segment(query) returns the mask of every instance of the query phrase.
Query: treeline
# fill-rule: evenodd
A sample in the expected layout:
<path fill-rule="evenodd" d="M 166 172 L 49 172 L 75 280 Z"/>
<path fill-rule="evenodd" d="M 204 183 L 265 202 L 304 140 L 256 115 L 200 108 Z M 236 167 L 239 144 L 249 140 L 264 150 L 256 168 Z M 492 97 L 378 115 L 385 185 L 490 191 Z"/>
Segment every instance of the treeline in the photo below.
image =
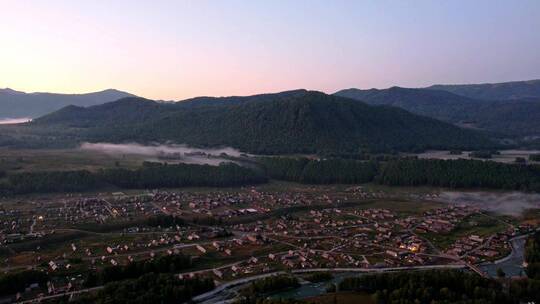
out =
<path fill-rule="evenodd" d="M 85 287 L 92 287 L 106 284 L 111 282 L 120 281 L 128 279 L 136 278 L 149 273 L 176 273 L 189 268 L 193 266 L 191 257 L 183 255 L 169 255 L 167 256 L 162 256 L 152 260 L 135 261 L 126 265 L 108 266 L 99 271 L 92 271 L 87 274 L 85 281 Z"/>
<path fill-rule="evenodd" d="M 104 288 L 95 294 L 87 293 L 74 300 L 64 299 L 57 302 L 62 303 L 87 304 L 93 303 L 102 304 L 121 304 L 125 303 L 142 304 L 152 303 L 171 304 L 182 303 L 190 300 L 194 297 L 215 288 L 214 280 L 208 278 L 204 279 L 195 277 L 190 279 L 180 279 L 177 275 L 171 274 L 165 274 L 147 273 L 135 279 L 106 284 Z"/>
<path fill-rule="evenodd" d="M 372 181 L 377 172 L 377 163 L 370 161 L 363 161 L 340 159 L 312 160 L 305 158 L 266 157 L 258 160 L 264 168 L 266 173 L 270 178 L 289 181 L 314 184 L 327 184 L 338 183 L 347 184 L 364 183 Z"/>
<path fill-rule="evenodd" d="M 176 164 L 172 165 L 157 163 L 144 163 L 143 167 L 135 170 L 121 169 L 123 168 L 101 170 L 98 174 L 101 180 L 119 187 L 126 188 L 157 188 L 178 187 L 201 186 L 223 187 L 236 186 L 266 182 L 266 178 L 252 170 L 233 163 L 225 163 L 218 166 L 185 164 Z"/>
<path fill-rule="evenodd" d="M 260 279 L 252 282 L 249 288 L 249 293 L 255 295 L 273 292 L 289 288 L 296 288 L 300 286 L 300 284 L 297 278 L 292 276 L 284 275 L 279 275 L 277 276 L 272 276 Z"/>
<path fill-rule="evenodd" d="M 366 291 L 373 294 L 376 303 L 381 303 L 463 303 L 513 303 L 513 299 L 502 292 L 502 286 L 496 281 L 483 278 L 476 275 L 461 271 L 441 270 L 429 270 L 431 271 L 403 272 L 376 274 L 344 279 L 339 285 L 339 289 L 343 291 Z"/>
<path fill-rule="evenodd" d="M 0 194 L 17 194 L 36 193 L 59 192 L 76 192 L 92 190 L 98 187 L 99 183 L 96 175 L 84 170 L 77 171 L 57 171 L 29 172 L 19 173 L 7 175 L 7 179 L 0 184 Z"/>
<path fill-rule="evenodd" d="M 232 163 L 228 163 L 217 166 L 185 164 L 176 164 L 172 165 L 153 163 L 144 163 L 142 167 L 134 170 L 118 168 L 104 169 L 97 172 L 91 172 L 83 170 L 75 171 L 62 171 L 30 172 L 10 174 L 0 182 L 0 195 L 24 194 L 33 193 L 74 192 L 97 190 L 111 185 L 123 188 L 157 188 L 198 186 L 223 187 L 262 183 L 267 181 L 266 177 L 250 169 Z"/>
<path fill-rule="evenodd" d="M 6 274 L 0 276 L 0 296 L 9 296 L 23 291 L 32 284 L 37 283 L 41 288 L 46 287 L 46 282 L 48 281 L 48 277 L 46 273 L 41 271 L 31 270 L 19 272 L 18 273 Z"/>
<path fill-rule="evenodd" d="M 144 163 L 142 167 L 132 170 L 120 168 L 103 169 L 97 172 L 81 171 L 32 172 L 9 174 L 0 180 L 0 196 L 18 194 L 60 192 L 77 192 L 97 190 L 113 186 L 124 188 L 163 188 L 186 187 L 231 187 L 268 182 L 268 178 L 311 184 L 355 184 L 371 182 L 392 186 L 433 186 L 455 188 L 483 188 L 534 191 L 540 191 L 540 165 L 506 164 L 489 161 L 471 160 L 445 160 L 402 158 L 385 161 L 362 161 L 351 159 L 330 159 L 316 160 L 304 158 L 264 157 L 256 160 L 264 170 L 255 170 L 230 163 L 213 166 L 205 165 Z"/>
<path fill-rule="evenodd" d="M 506 164 L 488 161 L 468 160 L 447 160 L 407 159 L 403 160 L 386 162 L 381 168 L 375 180 L 377 183 L 392 186 L 417 186 L 424 185 L 457 188 L 485 188 L 532 191 L 540 191 L 540 167 L 531 165 Z"/>
<path fill-rule="evenodd" d="M 540 191 L 540 167 L 535 165 L 507 164 L 489 161 L 471 160 L 446 160 L 403 158 L 383 162 L 336 159 L 322 160 L 312 160 L 305 158 L 266 157 L 258 159 L 270 178 L 281 180 L 315 184 L 324 184 L 339 183 L 348 184 L 372 182 L 392 186 L 434 186 L 454 188 L 484 188 L 535 191 Z"/>

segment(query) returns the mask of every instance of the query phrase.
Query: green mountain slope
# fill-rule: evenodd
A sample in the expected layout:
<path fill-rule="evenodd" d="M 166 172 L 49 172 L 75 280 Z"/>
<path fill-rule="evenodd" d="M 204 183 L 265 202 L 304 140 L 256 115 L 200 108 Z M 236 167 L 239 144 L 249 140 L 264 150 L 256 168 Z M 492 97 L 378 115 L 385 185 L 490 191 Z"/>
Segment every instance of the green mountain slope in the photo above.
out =
<path fill-rule="evenodd" d="M 273 154 L 280 153 L 351 152 L 362 150 L 410 150 L 430 148 L 478 148 L 492 146 L 491 142 L 477 132 L 466 130 L 429 118 L 416 115 L 394 107 L 382 106 L 372 106 L 349 99 L 311 91 L 293 91 L 284 93 L 259 95 L 226 101 L 222 99 L 204 99 L 204 103 L 199 104 L 195 101 L 188 103 L 163 104 L 141 99 L 125 99 L 103 105 L 86 108 L 69 107 L 38 119 L 29 124 L 28 128 L 76 129 L 81 140 L 116 142 L 125 141 L 151 142 L 156 141 L 171 141 L 199 146 L 231 146 L 248 152 Z"/>

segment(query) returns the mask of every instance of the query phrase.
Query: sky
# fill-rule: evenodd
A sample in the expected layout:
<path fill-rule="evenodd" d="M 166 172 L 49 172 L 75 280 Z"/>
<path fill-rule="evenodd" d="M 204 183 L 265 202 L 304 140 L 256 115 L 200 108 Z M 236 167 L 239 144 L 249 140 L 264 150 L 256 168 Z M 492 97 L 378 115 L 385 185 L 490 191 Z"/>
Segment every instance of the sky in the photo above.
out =
<path fill-rule="evenodd" d="M 438 83 L 476 83 L 536 79 L 540 78 L 540 1 L 536 0 L 444 0 L 374 1 L 306 0 L 236 0 L 196 1 L 80 0 L 0 0 L 0 86 L 30 92 L 82 93 L 114 88 L 152 99 L 177 100 L 198 96 L 220 96 L 243 95 L 303 88 L 331 93 L 344 88 L 384 88 L 392 86 L 420 87 Z"/>

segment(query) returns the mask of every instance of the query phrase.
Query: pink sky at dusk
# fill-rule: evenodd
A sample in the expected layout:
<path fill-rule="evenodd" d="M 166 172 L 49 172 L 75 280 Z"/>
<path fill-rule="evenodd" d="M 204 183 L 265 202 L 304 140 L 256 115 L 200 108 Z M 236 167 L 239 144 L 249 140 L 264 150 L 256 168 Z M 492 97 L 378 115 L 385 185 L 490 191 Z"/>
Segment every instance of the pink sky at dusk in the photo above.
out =
<path fill-rule="evenodd" d="M 438 83 L 463 83 L 494 82 L 540 78 L 540 1 L 533 1 L 368 1 L 104 1 L 30 1 L 0 0 L 0 88 L 7 87 L 28 92 L 39 91 L 77 93 L 115 88 L 153 99 L 178 100 L 196 96 L 244 95 L 304 88 L 332 93 L 343 88 L 356 87 L 362 88 L 398 86 L 420 87 Z"/>

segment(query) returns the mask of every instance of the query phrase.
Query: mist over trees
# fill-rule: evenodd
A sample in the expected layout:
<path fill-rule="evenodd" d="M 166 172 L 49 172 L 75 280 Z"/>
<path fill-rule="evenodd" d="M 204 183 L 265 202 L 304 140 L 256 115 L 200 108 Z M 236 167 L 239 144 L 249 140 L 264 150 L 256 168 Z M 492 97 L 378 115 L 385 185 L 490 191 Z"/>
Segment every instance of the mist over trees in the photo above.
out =
<path fill-rule="evenodd" d="M 19 132 L 44 137 L 48 130 L 56 136 L 71 134 L 74 141 L 107 142 L 161 142 L 172 141 L 203 147 L 229 146 L 246 152 L 265 155 L 275 155 L 289 153 L 357 153 L 359 148 L 369 151 L 417 151 L 425 149 L 453 148 L 458 149 L 481 149 L 496 146 L 488 137 L 476 131 L 464 129 L 430 118 L 416 115 L 394 107 L 371 106 L 358 101 L 313 91 L 298 91 L 223 99 L 215 98 L 203 98 L 199 100 L 172 104 L 163 104 L 144 99 L 128 98 L 105 104 L 86 108 L 76 107 L 67 107 L 38 119 L 20 128 Z"/>

